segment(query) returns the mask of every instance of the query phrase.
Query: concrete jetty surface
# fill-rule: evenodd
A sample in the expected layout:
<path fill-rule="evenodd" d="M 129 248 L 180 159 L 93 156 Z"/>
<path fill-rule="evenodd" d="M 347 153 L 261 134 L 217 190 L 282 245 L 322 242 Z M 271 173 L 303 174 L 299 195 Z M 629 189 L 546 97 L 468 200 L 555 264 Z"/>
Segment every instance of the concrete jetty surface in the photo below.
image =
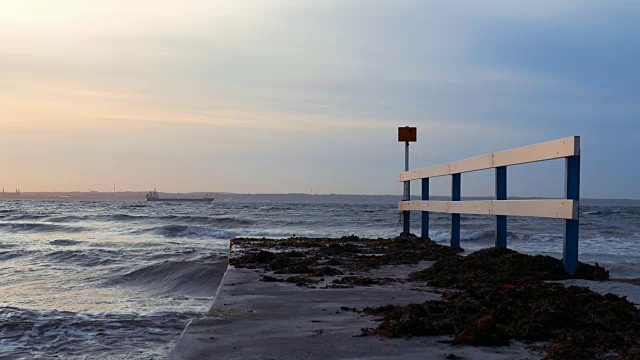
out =
<path fill-rule="evenodd" d="M 533 353 L 522 343 L 512 342 L 511 346 L 499 347 L 451 346 L 451 336 L 382 339 L 377 336 L 361 336 L 363 328 L 373 328 L 379 324 L 375 317 L 352 311 L 348 308 L 358 308 L 417 303 L 440 298 L 438 290 L 417 282 L 405 281 L 409 273 L 430 266 L 431 262 L 423 261 L 417 264 L 384 265 L 372 270 L 353 271 L 336 266 L 344 274 L 314 278 L 315 283 L 300 284 L 272 281 L 283 276 L 261 269 L 242 268 L 229 265 L 207 317 L 191 321 L 170 354 L 169 359 L 428 359 L 540 359 L 541 353 Z M 243 240 L 231 242 L 230 263 L 248 252 L 266 248 L 264 240 Z M 332 281 L 358 275 L 381 280 L 369 286 L 340 286 Z"/>

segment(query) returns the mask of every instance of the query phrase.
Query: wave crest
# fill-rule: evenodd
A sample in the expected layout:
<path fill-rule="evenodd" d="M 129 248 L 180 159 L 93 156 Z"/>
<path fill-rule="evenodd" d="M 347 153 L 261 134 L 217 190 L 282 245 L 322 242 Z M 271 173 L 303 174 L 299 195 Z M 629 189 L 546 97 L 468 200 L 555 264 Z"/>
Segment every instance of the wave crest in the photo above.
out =
<path fill-rule="evenodd" d="M 0 358 L 16 359 L 49 358 L 54 354 L 63 358 L 94 358 L 98 353 L 100 358 L 128 358 L 134 353 L 148 359 L 165 357 L 171 346 L 171 343 L 191 318 L 199 317 L 197 313 L 187 312 L 175 313 L 171 312 L 146 314 L 132 313 L 100 313 L 96 314 L 55 311 L 30 310 L 11 307 L 0 307 L 0 318 L 9 320 L 0 322 Z"/>
<path fill-rule="evenodd" d="M 83 243 L 83 241 L 66 239 L 57 239 L 49 242 L 50 245 L 63 246 L 71 246 Z"/>
<path fill-rule="evenodd" d="M 86 249 L 82 250 L 61 250 L 45 254 L 44 257 L 49 261 L 57 263 L 71 264 L 86 267 L 90 267 L 108 265 L 115 263 L 120 255 L 118 252 L 98 249 Z"/>
<path fill-rule="evenodd" d="M 65 232 L 74 233 L 86 231 L 87 229 L 83 227 L 70 226 L 54 224 L 42 223 L 0 223 L 0 228 L 8 229 L 12 231 L 19 232 Z"/>
<path fill-rule="evenodd" d="M 230 239 L 235 237 L 238 235 L 234 232 L 203 226 L 181 225 L 171 224 L 173 225 L 165 225 L 142 230 L 133 231 L 134 234 L 154 234 L 169 238 L 205 238 Z"/>
<path fill-rule="evenodd" d="M 141 286 L 160 293 L 167 294 L 174 294 L 209 297 L 213 296 L 218 286 L 227 267 L 227 261 L 225 257 L 211 256 L 199 260 L 183 261 L 165 261 L 149 265 L 142 267 L 120 276 L 113 281 L 121 285 Z"/>

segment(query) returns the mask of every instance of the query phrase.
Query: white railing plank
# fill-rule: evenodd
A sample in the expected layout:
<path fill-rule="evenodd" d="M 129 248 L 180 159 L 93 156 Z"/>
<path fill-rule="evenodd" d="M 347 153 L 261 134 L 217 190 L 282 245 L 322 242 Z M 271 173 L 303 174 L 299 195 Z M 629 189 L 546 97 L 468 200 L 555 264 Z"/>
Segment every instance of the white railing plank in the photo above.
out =
<path fill-rule="evenodd" d="M 400 182 L 449 175 L 460 173 L 489 169 L 504 166 L 515 165 L 562 158 L 573 156 L 580 155 L 580 136 L 574 136 L 543 143 L 509 150 L 494 153 L 426 168 L 411 170 L 400 173 Z"/>
<path fill-rule="evenodd" d="M 551 199 L 549 200 L 495 200 L 473 201 L 401 201 L 398 208 L 403 211 L 425 211 L 441 213 L 460 214 L 495 215 L 523 216 L 565 219 L 578 219 L 578 201 L 570 200 Z"/>

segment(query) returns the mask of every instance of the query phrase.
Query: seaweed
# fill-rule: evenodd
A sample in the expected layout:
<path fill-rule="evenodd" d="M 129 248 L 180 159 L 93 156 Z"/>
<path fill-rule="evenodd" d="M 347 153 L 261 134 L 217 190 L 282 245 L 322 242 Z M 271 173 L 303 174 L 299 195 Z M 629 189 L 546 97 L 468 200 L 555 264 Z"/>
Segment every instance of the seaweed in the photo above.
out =
<path fill-rule="evenodd" d="M 497 346 L 508 345 L 514 340 L 549 343 L 544 347 L 548 359 L 601 358 L 640 359 L 640 311 L 626 299 L 610 294 L 602 295 L 585 288 L 545 282 L 573 278 L 593 280 L 608 280 L 609 273 L 598 265 L 579 264 L 577 274 L 571 277 L 565 272 L 560 260 L 547 256 L 521 254 L 511 250 L 494 248 L 478 251 L 465 257 L 458 255 L 462 250 L 440 245 L 432 241 L 410 235 L 389 239 L 364 239 L 352 236 L 335 239 L 292 238 L 281 240 L 257 239 L 236 239 L 231 241 L 244 249 L 244 255 L 231 259 L 230 263 L 238 267 L 259 268 L 279 274 L 298 274 L 285 278 L 263 275 L 262 282 L 286 282 L 309 287 L 324 280 L 312 278 L 341 275 L 348 271 L 366 271 L 386 265 L 415 264 L 424 261 L 436 261 L 431 267 L 409 274 L 409 281 L 423 281 L 432 286 L 455 289 L 439 291 L 444 298 L 403 306 L 391 305 L 360 310 L 342 308 L 343 311 L 358 311 L 382 318 L 381 323 L 373 329 L 363 329 L 363 335 L 376 335 L 382 337 L 400 337 L 452 335 L 452 343 L 482 346 Z M 333 280 L 328 288 L 379 285 L 397 281 L 390 278 L 381 279 L 362 276 L 346 276 Z M 267 251 L 263 248 L 279 248 L 287 251 Z"/>
<path fill-rule="evenodd" d="M 624 358 L 634 358 L 640 355 L 640 311 L 625 298 L 610 294 L 602 295 L 583 287 L 569 286 L 544 281 L 577 278 L 592 280 L 607 280 L 610 274 L 600 266 L 580 263 L 576 276 L 570 276 L 564 271 L 560 260 L 546 256 L 532 256 L 505 249 L 485 249 L 464 257 L 459 256 L 444 258 L 430 268 L 410 274 L 409 279 L 415 281 L 427 281 L 429 285 L 459 289 L 450 291 L 443 291 L 443 299 L 404 306 L 390 306 L 363 309 L 364 313 L 383 317 L 382 323 L 374 329 L 365 329 L 363 333 L 385 337 L 402 337 L 444 335 L 453 335 L 453 344 L 464 344 L 482 346 L 508 346 L 512 340 L 551 342 L 547 355 L 547 359 L 588 358 L 605 357 L 612 353 L 620 354 Z"/>
<path fill-rule="evenodd" d="M 232 244 L 249 250 L 244 255 L 230 260 L 231 264 L 238 267 L 259 268 L 280 273 L 294 273 L 307 274 L 316 271 L 311 268 L 323 265 L 340 266 L 352 271 L 364 271 L 381 267 L 385 265 L 404 264 L 414 264 L 424 261 L 434 261 L 454 256 L 463 250 L 440 245 L 428 239 L 422 239 L 413 235 L 401 236 L 391 239 L 364 239 L 353 235 L 337 239 L 292 238 L 281 240 L 257 239 L 232 239 Z M 295 250 L 275 252 L 263 250 L 265 248 L 289 248 L 308 249 L 303 252 Z"/>
<path fill-rule="evenodd" d="M 561 260 L 548 256 L 537 255 L 535 256 L 523 254 L 507 249 L 491 248 L 475 252 L 466 257 L 459 256 L 444 258 L 426 269 L 409 274 L 409 279 L 415 281 L 427 281 L 429 285 L 437 287 L 445 287 L 462 288 L 470 286 L 478 286 L 494 283 L 525 283 L 533 281 L 552 280 L 562 280 L 572 278 L 577 278 L 591 280 L 609 280 L 609 272 L 598 265 L 591 265 L 583 263 L 579 263 L 577 274 L 572 276 L 565 272 Z"/>
<path fill-rule="evenodd" d="M 308 257 L 303 253 L 295 251 L 277 253 L 263 250 L 249 253 L 239 257 L 230 259 L 229 263 L 237 267 L 254 268 L 260 267 L 267 271 L 274 271 L 278 274 L 300 274 L 309 273 L 313 270 L 309 267 L 315 263 L 314 257 Z"/>
<path fill-rule="evenodd" d="M 508 345 L 511 340 L 538 341 L 552 341 L 546 359 L 593 358 L 616 352 L 626 359 L 640 355 L 640 311 L 625 298 L 610 294 L 602 295 L 585 288 L 573 286 L 566 287 L 560 284 L 537 282 L 520 286 L 495 284 L 465 291 L 444 293 L 444 300 L 432 301 L 404 306 L 388 306 L 377 308 L 366 308 L 361 312 L 385 318 L 378 327 L 365 331 L 370 335 L 374 334 L 383 337 L 404 337 L 434 335 L 454 335 L 453 343 L 483 346 L 495 346 Z"/>

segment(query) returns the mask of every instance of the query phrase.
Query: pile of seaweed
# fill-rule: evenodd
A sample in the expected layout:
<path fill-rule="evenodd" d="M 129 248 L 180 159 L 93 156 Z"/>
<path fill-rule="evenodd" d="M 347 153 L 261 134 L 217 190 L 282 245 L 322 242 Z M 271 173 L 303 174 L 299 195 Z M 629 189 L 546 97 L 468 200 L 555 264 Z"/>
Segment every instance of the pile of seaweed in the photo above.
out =
<path fill-rule="evenodd" d="M 445 258 L 437 262 L 427 269 L 410 274 L 410 280 L 426 280 L 430 286 L 454 288 L 464 288 L 471 285 L 475 286 L 496 283 L 524 283 L 535 281 L 562 280 L 572 278 L 603 281 L 609 279 L 609 272 L 597 264 L 592 265 L 579 262 L 576 275 L 572 276 L 565 272 L 561 260 L 549 256 L 537 255 L 525 255 L 512 250 L 499 248 L 491 248 L 475 252 L 465 257 L 458 256 Z"/>
<path fill-rule="evenodd" d="M 426 280 L 431 286 L 444 286 L 459 289 L 443 292 L 443 299 L 405 306 L 388 306 L 377 308 L 367 308 L 361 311 L 369 314 L 384 317 L 382 323 L 374 329 L 363 329 L 364 334 L 385 337 L 401 337 L 443 335 L 454 335 L 453 343 L 486 346 L 508 345 L 511 340 L 550 343 L 543 349 L 547 351 L 546 359 L 640 359 L 640 311 L 625 298 L 611 294 L 601 295 L 586 288 L 545 282 L 569 278 L 568 274 L 564 273 L 560 260 L 542 256 L 530 256 L 503 249 L 486 249 L 465 257 L 447 258 L 435 263 L 432 268 L 411 274 L 412 280 Z M 606 280 L 610 274 L 601 267 L 581 263 L 576 278 L 595 280 Z"/>
<path fill-rule="evenodd" d="M 248 239 L 240 238 L 232 240 L 232 245 L 247 249 L 243 256 L 230 259 L 230 263 L 236 267 L 257 268 L 284 274 L 306 274 L 317 273 L 319 267 L 337 266 L 352 271 L 366 271 L 386 265 L 409 264 L 416 264 L 422 261 L 434 261 L 455 256 L 463 250 L 440 245 L 428 239 L 422 239 L 412 235 L 405 235 L 390 239 L 367 239 L 354 236 L 347 236 L 339 239 L 323 238 L 291 238 L 278 240 L 268 239 Z M 269 251 L 263 249 L 274 249 Z"/>
<path fill-rule="evenodd" d="M 260 250 L 255 252 L 251 251 L 239 257 L 229 259 L 229 263 L 237 267 L 244 268 L 262 268 L 266 271 L 273 271 L 278 274 L 301 274 L 313 272 L 312 266 L 317 265 L 314 257 L 302 252 L 296 251 L 273 252 L 264 250 Z"/>

